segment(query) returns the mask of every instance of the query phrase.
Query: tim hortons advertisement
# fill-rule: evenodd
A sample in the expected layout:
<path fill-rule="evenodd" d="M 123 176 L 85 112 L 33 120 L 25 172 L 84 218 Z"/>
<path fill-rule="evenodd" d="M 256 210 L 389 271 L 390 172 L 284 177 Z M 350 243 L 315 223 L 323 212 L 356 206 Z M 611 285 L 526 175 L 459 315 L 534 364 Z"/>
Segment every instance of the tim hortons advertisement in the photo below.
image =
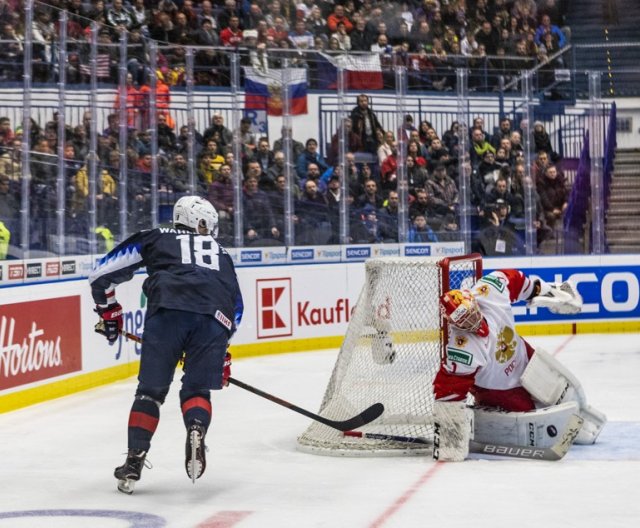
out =
<path fill-rule="evenodd" d="M 81 319 L 80 296 L 66 297 L 11 304 L 0 305 L 0 391 L 6 389 L 44 380 L 65 374 L 80 371 L 82 367 L 81 342 Z"/>

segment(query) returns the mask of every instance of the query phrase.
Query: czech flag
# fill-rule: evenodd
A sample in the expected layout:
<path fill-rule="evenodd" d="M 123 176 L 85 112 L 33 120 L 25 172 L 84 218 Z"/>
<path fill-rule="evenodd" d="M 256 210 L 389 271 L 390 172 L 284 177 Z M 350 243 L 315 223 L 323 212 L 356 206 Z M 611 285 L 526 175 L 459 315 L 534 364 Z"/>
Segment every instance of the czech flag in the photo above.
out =
<path fill-rule="evenodd" d="M 383 79 L 380 55 L 375 53 L 364 55 L 352 55 L 344 53 L 329 57 L 318 63 L 318 88 L 323 89 L 335 90 L 337 87 L 337 70 L 339 66 L 345 71 L 345 80 L 346 84 L 345 89 L 360 90 L 371 90 L 383 88 Z"/>
<path fill-rule="evenodd" d="M 245 91 L 245 109 L 251 109 L 266 110 L 268 116 L 281 116 L 283 112 L 283 88 L 286 83 L 289 87 L 290 109 L 291 115 L 307 114 L 307 98 L 308 86 L 306 69 L 300 68 L 276 69 L 264 72 L 251 67 L 245 67 L 245 81 L 244 85 Z"/>

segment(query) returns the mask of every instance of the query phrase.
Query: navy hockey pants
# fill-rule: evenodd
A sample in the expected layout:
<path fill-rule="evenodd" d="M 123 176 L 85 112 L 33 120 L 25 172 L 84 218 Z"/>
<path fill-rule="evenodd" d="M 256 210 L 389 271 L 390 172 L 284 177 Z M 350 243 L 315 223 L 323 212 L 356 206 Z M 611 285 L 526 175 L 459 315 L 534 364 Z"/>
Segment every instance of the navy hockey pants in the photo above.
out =
<path fill-rule="evenodd" d="M 221 389 L 223 366 L 229 335 L 228 331 L 210 315 L 169 309 L 160 309 L 146 320 L 142 338 L 141 363 L 138 379 L 141 384 L 147 387 L 160 388 L 167 387 L 171 384 L 176 366 L 184 351 L 185 355 L 184 374 L 182 381 L 183 390 L 196 392 L 213 389 Z"/>

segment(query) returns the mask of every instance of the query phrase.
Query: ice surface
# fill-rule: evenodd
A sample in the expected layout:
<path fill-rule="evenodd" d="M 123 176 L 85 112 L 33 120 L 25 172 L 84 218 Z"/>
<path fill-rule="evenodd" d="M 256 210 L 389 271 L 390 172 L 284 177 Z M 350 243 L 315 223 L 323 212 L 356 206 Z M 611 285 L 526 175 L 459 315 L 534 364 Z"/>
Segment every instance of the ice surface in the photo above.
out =
<path fill-rule="evenodd" d="M 112 471 L 125 459 L 127 418 L 135 387 L 135 378 L 0 416 L 0 527 L 86 527 L 105 528 L 144 527 L 211 528 L 404 527 L 479 528 L 632 527 L 640 525 L 640 341 L 635 334 L 530 337 L 532 344 L 542 346 L 570 368 L 581 381 L 590 403 L 607 414 L 610 420 L 596 446 L 574 446 L 564 460 L 557 462 L 473 459 L 462 463 L 436 464 L 426 458 L 339 458 L 315 456 L 296 451 L 296 437 L 309 425 L 306 418 L 234 386 L 213 394 L 213 424 L 207 438 L 209 449 L 206 474 L 193 485 L 184 471 L 185 432 L 178 404 L 178 387 L 174 384 L 163 409 L 149 458 L 154 468 L 145 470 L 133 496 L 118 493 Z M 233 376 L 316 413 L 335 361 L 335 351 L 262 357 L 234 362 Z"/>

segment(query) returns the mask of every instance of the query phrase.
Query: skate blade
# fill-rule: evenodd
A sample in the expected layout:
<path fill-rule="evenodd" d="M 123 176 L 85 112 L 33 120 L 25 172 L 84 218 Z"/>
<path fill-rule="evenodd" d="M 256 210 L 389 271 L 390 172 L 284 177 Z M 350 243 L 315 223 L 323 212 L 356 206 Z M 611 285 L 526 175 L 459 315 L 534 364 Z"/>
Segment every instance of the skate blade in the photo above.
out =
<path fill-rule="evenodd" d="M 199 461 L 195 460 L 191 460 L 188 465 L 187 469 L 187 473 L 193 484 L 195 484 L 196 479 L 200 478 L 203 474 L 202 465 Z"/>
<path fill-rule="evenodd" d="M 117 487 L 120 492 L 131 495 L 134 491 L 136 481 L 135 480 L 127 479 L 122 479 L 118 480 L 118 485 Z"/>
<path fill-rule="evenodd" d="M 198 460 L 197 455 L 197 448 L 200 444 L 200 436 L 198 432 L 192 431 L 190 434 L 191 457 L 187 466 L 187 473 L 191 480 L 194 485 L 196 480 L 203 474 L 203 468 L 202 463 Z"/>

